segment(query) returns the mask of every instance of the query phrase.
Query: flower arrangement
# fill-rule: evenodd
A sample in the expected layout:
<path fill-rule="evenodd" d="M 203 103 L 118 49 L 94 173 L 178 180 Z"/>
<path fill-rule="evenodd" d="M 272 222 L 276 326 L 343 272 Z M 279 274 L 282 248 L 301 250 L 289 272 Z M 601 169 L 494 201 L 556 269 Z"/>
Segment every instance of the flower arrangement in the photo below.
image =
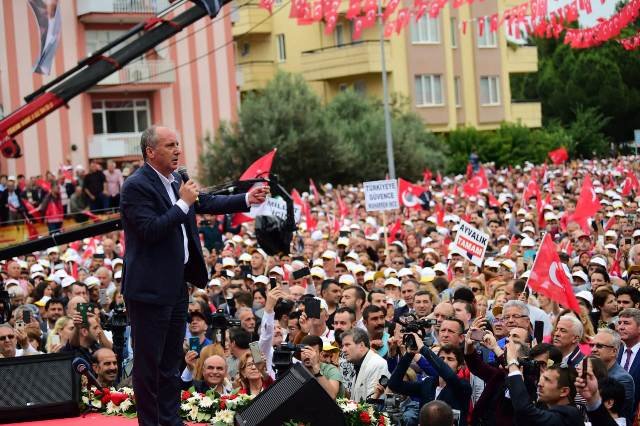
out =
<path fill-rule="evenodd" d="M 186 391 L 182 391 L 180 399 L 180 417 L 186 421 L 204 423 L 208 423 L 214 426 L 234 426 L 235 413 L 242 410 L 252 402 L 253 397 L 241 391 L 235 391 L 228 395 L 221 395 L 211 389 L 205 393 L 199 393 L 192 388 Z M 117 390 L 113 388 L 97 389 L 93 386 L 90 393 L 83 389 L 82 394 L 82 403 L 93 408 L 106 415 L 119 415 L 131 418 L 136 417 L 136 404 L 133 389 L 125 387 Z M 343 398 L 338 398 L 336 402 L 345 416 L 346 424 L 350 426 L 390 426 L 390 421 L 386 414 L 377 411 L 371 404 L 359 403 Z M 292 420 L 285 425 L 296 426 L 306 423 Z"/>

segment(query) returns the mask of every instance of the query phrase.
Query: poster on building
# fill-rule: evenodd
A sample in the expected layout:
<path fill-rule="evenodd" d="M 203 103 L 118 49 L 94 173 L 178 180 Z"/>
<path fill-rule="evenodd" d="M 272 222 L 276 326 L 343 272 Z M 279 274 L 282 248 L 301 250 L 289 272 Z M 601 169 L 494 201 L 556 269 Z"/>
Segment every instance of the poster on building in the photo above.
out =
<path fill-rule="evenodd" d="M 384 180 L 365 182 L 363 183 L 365 195 L 365 207 L 368 212 L 399 209 L 398 187 L 398 183 L 396 179 L 391 179 L 389 180 Z"/>
<path fill-rule="evenodd" d="M 60 38 L 60 33 L 62 25 L 62 19 L 59 0 L 28 0 L 35 17 L 39 31 L 40 47 L 39 55 L 34 64 L 33 72 L 49 75 L 55 54 Z"/>
<path fill-rule="evenodd" d="M 489 240 L 489 235 L 475 228 L 466 222 L 461 220 L 459 224 L 459 228 L 457 232 L 452 251 L 458 253 L 470 261 L 475 265 L 479 267 L 481 266 Z"/>

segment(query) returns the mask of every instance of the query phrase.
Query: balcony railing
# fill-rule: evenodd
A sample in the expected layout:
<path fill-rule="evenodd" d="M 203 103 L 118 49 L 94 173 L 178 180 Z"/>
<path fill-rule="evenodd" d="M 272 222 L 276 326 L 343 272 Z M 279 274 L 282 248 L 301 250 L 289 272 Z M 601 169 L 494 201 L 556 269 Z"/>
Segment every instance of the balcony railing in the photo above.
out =
<path fill-rule="evenodd" d="M 534 128 L 541 127 L 542 121 L 541 103 L 537 102 L 511 102 L 511 117 L 513 121 L 520 121 L 523 126 Z"/>
<path fill-rule="evenodd" d="M 175 80 L 175 73 L 173 61 L 169 60 L 138 60 L 133 62 L 102 80 L 97 85 L 145 84 L 150 84 L 173 83 Z"/>
<path fill-rule="evenodd" d="M 307 51 L 302 53 L 302 72 L 307 80 L 324 80 L 371 73 L 380 73 L 382 69 L 380 42 L 371 40 Z M 388 73 L 392 71 L 392 63 L 389 41 L 384 41 L 386 69 Z"/>
<path fill-rule="evenodd" d="M 77 16 L 82 17 L 86 15 L 97 14 L 105 15 L 102 19 L 98 18 L 91 19 L 87 22 L 109 22 L 109 18 L 108 14 L 117 14 L 121 15 L 132 14 L 151 14 L 155 15 L 167 8 L 170 4 L 168 0 L 77 0 Z"/>
<path fill-rule="evenodd" d="M 89 158 L 111 158 L 131 156 L 141 156 L 140 145 L 140 141 L 141 133 L 117 133 L 93 135 L 89 143 Z"/>
<path fill-rule="evenodd" d="M 520 46 L 515 48 L 507 47 L 507 67 L 509 73 L 523 73 L 536 72 L 538 69 L 538 60 L 537 47 L 533 46 Z"/>
<path fill-rule="evenodd" d="M 253 34 L 267 34 L 271 33 L 273 28 L 272 19 L 269 19 L 269 12 L 261 7 L 257 4 L 249 3 L 238 5 L 234 5 L 231 15 L 232 27 L 232 36 L 237 37 L 248 33 Z"/>

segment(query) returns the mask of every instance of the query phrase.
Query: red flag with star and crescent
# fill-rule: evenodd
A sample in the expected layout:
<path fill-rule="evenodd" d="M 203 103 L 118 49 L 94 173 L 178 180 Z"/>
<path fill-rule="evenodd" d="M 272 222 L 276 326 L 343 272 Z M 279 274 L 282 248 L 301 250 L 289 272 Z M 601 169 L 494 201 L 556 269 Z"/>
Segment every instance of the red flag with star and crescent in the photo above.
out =
<path fill-rule="evenodd" d="M 474 196 L 478 194 L 482 190 L 489 188 L 488 180 L 485 173 L 484 168 L 481 167 L 478 172 L 467 181 L 463 186 L 463 191 L 465 195 L 470 196 Z"/>
<path fill-rule="evenodd" d="M 241 176 L 239 180 L 245 180 L 254 179 L 262 177 L 268 177 L 271 170 L 274 157 L 277 151 L 277 148 L 274 149 L 252 163 Z M 254 219 L 247 215 L 242 213 L 237 213 L 233 215 L 232 222 L 233 227 L 239 226 L 243 223 L 253 221 Z"/>
<path fill-rule="evenodd" d="M 595 192 L 590 176 L 587 174 L 584 179 L 580 194 L 575 210 L 569 221 L 573 221 L 577 222 L 585 233 L 589 234 L 591 230 L 589 226 L 588 219 L 592 218 L 599 210 L 601 206 L 600 202 Z"/>
<path fill-rule="evenodd" d="M 527 281 L 527 284 L 530 289 L 545 296 L 563 306 L 579 314 L 580 310 L 578 302 L 573 292 L 571 281 L 564 268 L 557 253 L 556 246 L 552 240 L 551 236 L 548 232 L 543 238 L 542 242 L 536 256 L 530 276 Z"/>
<path fill-rule="evenodd" d="M 409 208 L 415 208 L 419 209 L 423 206 L 423 201 L 418 197 L 424 192 L 424 188 L 418 185 L 413 184 L 399 177 L 398 182 L 398 188 L 399 200 L 402 205 Z"/>
<path fill-rule="evenodd" d="M 623 187 L 621 193 L 625 197 L 630 195 L 632 191 L 638 192 L 638 190 L 640 187 L 640 183 L 637 178 L 635 174 L 629 171 L 624 182 Z"/>
<path fill-rule="evenodd" d="M 548 153 L 549 157 L 555 165 L 563 164 L 565 162 L 569 159 L 569 155 L 565 147 L 561 147 L 557 149 L 549 152 Z"/>

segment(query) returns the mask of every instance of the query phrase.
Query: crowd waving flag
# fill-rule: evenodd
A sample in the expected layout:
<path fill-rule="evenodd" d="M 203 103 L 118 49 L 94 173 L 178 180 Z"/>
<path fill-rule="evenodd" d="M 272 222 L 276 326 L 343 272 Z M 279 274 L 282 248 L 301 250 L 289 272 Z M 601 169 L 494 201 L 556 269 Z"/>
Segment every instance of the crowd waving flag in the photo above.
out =
<path fill-rule="evenodd" d="M 557 149 L 549 152 L 548 155 L 552 162 L 557 165 L 562 164 L 567 161 L 568 161 L 569 157 L 569 155 L 567 151 L 564 147 L 561 147 Z"/>
<path fill-rule="evenodd" d="M 481 167 L 476 174 L 471 177 L 463 186 L 463 192 L 468 196 L 475 196 L 481 191 L 489 188 L 488 180 L 486 176 L 485 170 Z"/>
<path fill-rule="evenodd" d="M 274 148 L 273 150 L 258 159 L 247 168 L 241 176 L 239 180 L 247 180 L 265 177 L 268 177 L 271 170 L 274 157 L 278 148 Z M 237 213 L 233 215 L 232 226 L 236 227 L 243 223 L 253 221 L 254 219 L 247 215 L 242 213 Z"/>
<path fill-rule="evenodd" d="M 420 197 L 424 191 L 424 188 L 418 185 L 413 184 L 399 177 L 398 182 L 398 190 L 399 200 L 402 205 L 409 208 L 421 208 L 423 204 L 423 200 Z"/>
<path fill-rule="evenodd" d="M 527 282 L 530 289 L 545 296 L 561 305 L 578 313 L 580 312 L 579 304 L 573 292 L 571 281 L 561 262 L 557 252 L 555 243 L 551 240 L 551 236 L 548 232 L 544 237 L 535 258 L 534 264 Z"/>
<path fill-rule="evenodd" d="M 589 234 L 591 231 L 589 225 L 589 219 L 593 218 L 599 210 L 601 206 L 600 202 L 595 192 L 590 176 L 587 174 L 584 179 L 579 198 L 574 212 L 570 219 L 571 220 L 577 222 L 585 233 Z"/>

